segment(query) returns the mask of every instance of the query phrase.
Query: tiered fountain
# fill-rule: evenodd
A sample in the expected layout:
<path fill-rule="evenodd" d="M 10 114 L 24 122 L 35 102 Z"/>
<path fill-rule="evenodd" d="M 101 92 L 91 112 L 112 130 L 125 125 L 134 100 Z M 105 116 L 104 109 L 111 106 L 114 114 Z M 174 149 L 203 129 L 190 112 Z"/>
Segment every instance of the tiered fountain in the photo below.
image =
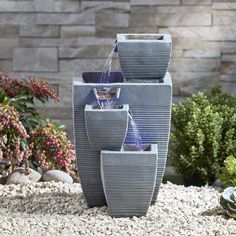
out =
<path fill-rule="evenodd" d="M 115 45 L 110 55 L 103 72 L 85 72 L 81 74 L 77 73 L 73 84 L 74 104 L 74 127 L 78 169 L 82 187 L 87 203 L 89 207 L 108 205 L 109 213 L 114 217 L 133 216 L 141 216 L 146 214 L 150 204 L 155 204 L 165 169 L 169 138 L 172 95 L 172 85 L 170 75 L 167 71 L 171 53 L 171 39 L 169 35 L 149 34 L 118 34 Z M 122 72 L 111 72 L 111 59 L 114 51 L 118 52 Z"/>

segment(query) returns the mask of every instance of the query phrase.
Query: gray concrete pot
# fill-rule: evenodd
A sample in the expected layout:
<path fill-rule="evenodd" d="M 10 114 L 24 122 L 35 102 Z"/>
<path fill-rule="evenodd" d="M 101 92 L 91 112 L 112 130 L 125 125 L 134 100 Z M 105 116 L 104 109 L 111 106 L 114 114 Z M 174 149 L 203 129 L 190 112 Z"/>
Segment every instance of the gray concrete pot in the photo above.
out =
<path fill-rule="evenodd" d="M 170 35 L 166 34 L 117 34 L 117 49 L 119 57 L 120 65 L 126 79 L 129 80 L 141 80 L 148 79 L 159 80 L 163 79 L 167 71 L 169 65 L 171 53 L 172 43 Z"/>
<path fill-rule="evenodd" d="M 147 212 L 153 196 L 157 173 L 157 145 L 155 144 L 150 145 L 148 150 L 144 151 L 126 151 L 125 149 L 120 151 L 107 151 L 105 150 L 101 151 L 101 174 L 104 191 L 109 210 L 110 215 L 116 217 L 144 216 Z M 125 145 L 126 147 L 131 145 Z"/>
<path fill-rule="evenodd" d="M 125 139 L 128 128 L 128 117 L 129 105 L 124 105 L 117 109 L 103 109 L 95 108 L 91 105 L 86 105 L 84 112 L 85 122 L 88 139 L 92 149 L 96 151 L 99 151 L 103 149 L 114 150 L 120 150 Z"/>

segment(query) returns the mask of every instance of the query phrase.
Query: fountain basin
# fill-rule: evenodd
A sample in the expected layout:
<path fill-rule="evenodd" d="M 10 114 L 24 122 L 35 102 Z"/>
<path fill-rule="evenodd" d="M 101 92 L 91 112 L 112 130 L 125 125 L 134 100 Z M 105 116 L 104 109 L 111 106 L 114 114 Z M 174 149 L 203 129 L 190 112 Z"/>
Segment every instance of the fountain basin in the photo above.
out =
<path fill-rule="evenodd" d="M 157 159 L 158 157 L 157 144 L 152 144 L 144 151 L 130 151 L 130 145 L 124 145 L 124 149 L 120 151 L 113 151 L 101 150 L 101 176 L 106 199 L 110 215 L 116 217 L 144 216 L 147 212 L 153 196 L 157 173 Z"/>
<path fill-rule="evenodd" d="M 167 71 L 170 61 L 172 43 L 170 35 L 166 34 L 117 34 L 117 49 L 119 57 L 120 65 L 126 79 L 135 82 L 139 80 L 159 80 L 163 79 Z"/>
<path fill-rule="evenodd" d="M 100 109 L 91 105 L 86 105 L 84 111 L 86 130 L 89 142 L 91 146 L 92 150 L 99 151 L 103 149 L 114 150 L 119 150 L 122 146 L 124 142 L 128 128 L 128 117 L 129 105 L 123 105 L 117 106 L 117 109 L 114 108 L 110 109 Z"/>
<path fill-rule="evenodd" d="M 143 142 L 146 143 L 158 144 L 158 165 L 156 184 L 152 200 L 152 205 L 156 202 L 159 189 L 165 170 L 167 155 L 170 130 L 171 107 L 172 101 L 172 83 L 170 74 L 168 72 L 161 83 L 152 82 L 138 83 L 134 83 L 129 81 L 124 83 L 123 79 L 122 72 L 111 72 L 111 83 L 100 84 L 100 79 L 102 72 L 89 72 L 79 73 L 75 74 L 73 85 L 73 112 L 75 143 L 76 150 L 78 171 L 85 198 L 88 206 L 92 207 L 105 205 L 106 201 L 102 184 L 100 169 L 100 151 L 93 151 L 89 142 L 85 124 L 84 109 L 87 104 L 91 104 L 95 101 L 94 88 L 99 89 L 105 86 L 112 88 L 116 87 L 121 89 L 119 97 L 117 101 L 117 105 L 128 104 L 132 113 Z M 125 144 L 135 144 L 133 130 L 129 124 Z"/>

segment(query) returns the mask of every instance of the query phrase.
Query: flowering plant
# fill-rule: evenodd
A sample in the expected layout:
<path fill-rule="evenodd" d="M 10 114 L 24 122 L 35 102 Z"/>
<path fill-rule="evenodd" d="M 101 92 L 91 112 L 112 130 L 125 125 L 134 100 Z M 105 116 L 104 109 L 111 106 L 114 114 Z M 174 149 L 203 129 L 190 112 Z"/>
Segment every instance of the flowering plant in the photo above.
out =
<path fill-rule="evenodd" d="M 30 76 L 25 80 L 20 80 L 15 78 L 8 74 L 0 74 L 0 87 L 2 90 L 1 96 L 5 96 L 5 101 L 16 108 L 20 113 L 20 119 L 24 125 L 28 132 L 36 127 L 40 125 L 45 124 L 45 118 L 40 115 L 37 111 L 35 107 L 35 98 L 45 104 L 50 98 L 56 102 L 60 100 L 53 90 L 49 87 L 48 82 L 44 81 L 40 81 L 36 80 L 34 76 Z"/>
<path fill-rule="evenodd" d="M 52 123 L 48 123 L 46 126 L 37 128 L 31 132 L 31 143 L 30 145 L 33 151 L 32 153 L 32 157 L 44 171 L 45 170 L 58 168 L 67 172 L 72 173 L 72 168 L 71 170 L 72 163 L 75 159 L 75 152 L 74 147 L 69 140 L 68 140 L 64 131 L 60 130 Z"/>
<path fill-rule="evenodd" d="M 50 88 L 47 82 L 36 80 L 32 75 L 25 80 L 21 80 L 14 78 L 8 74 L 0 74 L 0 153 L 5 163 L 7 162 L 9 173 L 15 166 L 25 164 L 26 169 L 27 171 L 29 164 L 29 160 L 36 168 L 40 167 L 44 170 L 56 168 L 72 173 L 72 163 L 75 158 L 75 154 L 74 147 L 67 138 L 66 133 L 62 130 L 64 126 L 51 121 L 47 118 L 40 115 L 36 110 L 34 101 L 36 99 L 44 103 L 51 99 L 55 101 L 59 101 L 59 99 L 55 92 Z"/>
<path fill-rule="evenodd" d="M 19 119 L 20 115 L 13 106 L 8 105 L 0 104 L 0 143 L 1 157 L 6 163 L 10 168 L 6 170 L 6 172 L 11 171 L 17 166 L 21 164 L 24 161 L 26 164 L 26 168 L 28 168 L 28 159 L 31 154 L 31 150 L 29 148 L 27 141 L 29 137 L 26 130 L 23 125 Z"/>

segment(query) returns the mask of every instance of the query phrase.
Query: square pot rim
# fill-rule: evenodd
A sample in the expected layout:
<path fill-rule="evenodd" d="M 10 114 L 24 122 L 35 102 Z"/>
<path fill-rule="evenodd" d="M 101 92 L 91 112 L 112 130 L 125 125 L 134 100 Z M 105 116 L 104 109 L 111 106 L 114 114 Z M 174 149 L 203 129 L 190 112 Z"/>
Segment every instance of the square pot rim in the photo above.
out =
<path fill-rule="evenodd" d="M 75 72 L 74 74 L 72 86 L 72 91 L 74 87 L 74 86 L 78 86 L 96 88 L 101 88 L 105 86 L 108 87 L 121 87 L 121 91 L 123 86 L 130 86 L 128 85 L 137 86 L 143 85 L 148 86 L 146 85 L 164 86 L 169 85 L 167 86 L 172 86 L 172 83 L 170 73 L 167 71 L 163 79 L 163 82 L 159 83 L 155 82 L 148 82 L 144 83 L 138 82 L 133 83 L 128 81 L 119 83 L 99 83 L 101 82 L 95 83 L 86 83 L 83 81 L 82 74 L 81 72 Z M 119 71 L 113 71 L 116 72 L 121 72 Z M 97 72 L 99 72 L 98 70 Z"/>
<path fill-rule="evenodd" d="M 102 113 L 107 112 L 112 112 L 117 111 L 115 112 L 127 111 L 128 113 L 129 109 L 129 105 L 127 104 L 121 104 L 123 107 L 119 109 L 113 109 L 115 108 L 109 109 L 97 109 L 95 108 L 94 110 L 93 105 L 87 104 L 86 103 L 84 110 L 86 112 L 104 112 Z"/>
<path fill-rule="evenodd" d="M 156 154 L 158 151 L 158 144 L 143 144 L 146 145 L 150 145 L 151 149 L 150 147 L 150 150 L 146 151 L 125 151 L 121 149 L 120 151 L 106 150 L 101 150 L 101 154 L 107 154 L 109 153 L 122 155 L 120 154 L 143 154 L 141 155 L 146 154 Z M 133 145 L 135 144 L 131 144 L 129 145 Z"/>
<path fill-rule="evenodd" d="M 116 40 L 117 38 L 117 44 L 122 43 L 151 43 L 149 42 L 156 43 L 165 43 L 169 42 L 170 43 L 172 42 L 170 34 L 157 34 L 151 33 L 153 34 L 136 33 L 131 33 L 133 34 L 117 34 Z M 163 36 L 163 40 L 147 39 L 143 40 L 139 39 L 127 39 L 128 35 L 129 37 L 130 35 L 139 36 L 155 36 L 159 37 Z"/>

